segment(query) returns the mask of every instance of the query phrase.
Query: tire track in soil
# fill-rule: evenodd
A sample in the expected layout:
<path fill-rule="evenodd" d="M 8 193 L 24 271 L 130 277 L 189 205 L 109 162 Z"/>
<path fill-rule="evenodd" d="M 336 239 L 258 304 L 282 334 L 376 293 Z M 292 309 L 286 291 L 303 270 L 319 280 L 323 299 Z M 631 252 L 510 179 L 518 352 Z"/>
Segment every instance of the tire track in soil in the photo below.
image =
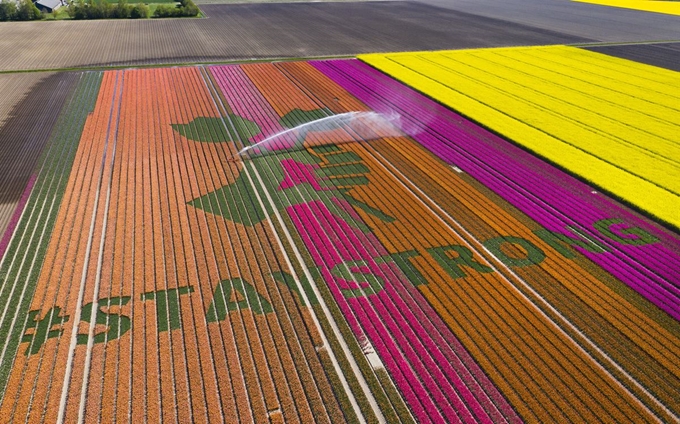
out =
<path fill-rule="evenodd" d="M 294 419 L 302 417 L 303 421 L 312 418 L 308 405 L 301 404 L 295 409 L 292 391 L 299 394 L 300 388 L 297 376 L 290 378 L 285 375 L 282 361 L 289 363 L 294 363 L 290 354 L 286 355 L 285 350 L 275 347 L 275 339 L 283 340 L 282 330 L 278 319 L 267 319 L 268 322 L 256 322 L 258 333 L 264 347 L 262 358 L 266 363 L 269 370 L 269 377 L 273 384 L 269 386 L 265 384 L 265 399 L 268 399 L 267 414 L 270 420 L 278 420 L 285 416 Z M 276 293 L 265 285 L 265 274 L 276 270 L 278 259 L 263 249 L 262 240 L 269 238 L 260 231 L 255 232 L 251 231 L 248 235 L 241 235 L 237 232 L 229 233 L 234 235 L 237 240 L 227 240 L 227 243 L 241 247 L 244 257 L 252 256 L 256 258 L 260 268 L 251 265 L 246 269 L 241 269 L 231 276 L 236 277 L 240 271 L 241 276 L 247 279 L 251 278 L 256 282 L 255 287 L 266 293 L 273 303 Z M 218 109 L 223 109 L 221 116 L 227 116 L 230 111 L 225 109 L 226 105 L 215 91 L 210 75 L 207 70 L 202 69 L 203 78 L 206 84 L 211 87 L 212 101 Z M 233 147 L 227 151 L 215 144 L 211 152 L 214 166 L 219 169 L 233 153 Z M 251 307 L 261 307 L 261 302 L 253 303 L 246 298 Z M 226 212 L 221 205 L 215 204 L 214 208 Z M 219 128 L 211 127 L 210 132 L 218 131 Z M 225 123 L 230 121 L 225 117 Z M 246 248 L 251 245 L 250 251 Z M 300 397 L 294 396 L 300 401 Z M 251 339 L 250 345 L 254 344 Z"/>
<path fill-rule="evenodd" d="M 82 315 L 84 307 L 90 299 L 93 303 L 97 300 L 100 281 L 98 272 L 100 271 L 108 213 L 112 169 L 116 151 L 116 135 L 118 124 L 120 97 L 124 83 L 122 72 L 116 72 L 111 75 L 113 81 L 113 91 L 110 110 L 99 132 L 94 137 L 101 140 L 102 148 L 102 157 L 94 162 L 94 171 L 91 175 L 91 182 L 96 182 L 96 186 L 92 186 L 88 195 L 93 204 L 86 210 L 84 217 L 90 218 L 88 238 L 80 240 L 85 243 L 84 250 L 77 251 L 73 277 L 68 281 L 77 284 L 78 290 L 71 290 L 56 304 L 64 304 L 64 309 L 74 311 L 70 314 L 71 328 L 65 330 L 63 335 L 69 335 L 70 342 L 64 355 L 66 360 L 62 384 L 55 383 L 62 388 L 57 402 L 57 391 L 52 391 L 48 400 L 48 421 L 73 422 L 80 419 L 81 394 L 85 391 L 83 376 L 87 377 L 86 373 L 89 366 L 88 349 L 78 349 L 78 334 L 88 334 L 87 327 L 83 328 L 80 320 L 92 322 L 95 316 Z M 58 416 L 49 416 L 57 410 Z M 63 338 L 59 348 L 64 347 Z M 93 305 L 92 313 L 97 314 Z M 91 338 L 87 336 L 88 344 Z"/>
<path fill-rule="evenodd" d="M 263 132 L 250 138 L 250 140 L 260 140 L 268 133 L 276 132 L 281 129 L 275 121 L 271 121 L 266 115 L 261 115 L 262 108 L 268 108 L 267 104 L 252 84 L 238 67 L 229 66 L 212 68 L 212 72 L 217 75 L 217 79 L 221 89 L 226 94 L 226 99 L 234 111 L 240 116 L 256 122 Z M 288 315 L 298 321 L 302 319 L 302 323 L 307 329 L 314 340 L 317 352 L 314 352 L 312 345 L 307 343 L 302 343 L 307 358 L 312 358 L 324 352 L 319 349 L 323 344 L 320 339 L 316 325 L 312 320 L 309 309 L 304 308 L 301 312 L 303 317 L 289 313 Z M 325 406 L 327 410 L 335 409 L 335 399 L 329 394 L 331 390 L 326 381 L 317 379 L 315 384 L 320 386 L 319 390 L 322 396 L 326 399 Z M 323 372 L 319 363 L 312 362 L 311 366 L 315 369 L 313 376 L 322 376 Z M 314 383 L 310 382 L 309 378 L 305 378 L 305 386 L 314 391 Z M 325 361 L 326 372 L 331 372 L 332 364 Z M 315 401 L 317 411 L 321 405 Z M 330 414 L 330 418 L 340 415 Z M 233 156 L 233 152 L 228 156 Z"/>
<path fill-rule="evenodd" d="M 251 87 L 251 93 L 256 93 L 254 99 L 257 100 L 254 104 L 253 110 L 246 112 L 248 117 L 261 125 L 267 125 L 262 127 L 267 129 L 268 134 L 278 132 L 281 128 L 276 119 L 272 119 L 272 116 L 276 116 L 276 112 L 270 112 L 269 114 L 259 115 L 262 110 L 269 110 L 272 108 L 257 91 L 250 81 L 243 75 L 241 75 L 242 80 L 234 84 L 243 87 Z M 237 67 L 224 67 L 223 70 L 236 72 Z M 327 313 L 322 310 L 318 312 L 323 316 Z M 244 112 L 242 104 L 240 111 L 240 114 Z"/>

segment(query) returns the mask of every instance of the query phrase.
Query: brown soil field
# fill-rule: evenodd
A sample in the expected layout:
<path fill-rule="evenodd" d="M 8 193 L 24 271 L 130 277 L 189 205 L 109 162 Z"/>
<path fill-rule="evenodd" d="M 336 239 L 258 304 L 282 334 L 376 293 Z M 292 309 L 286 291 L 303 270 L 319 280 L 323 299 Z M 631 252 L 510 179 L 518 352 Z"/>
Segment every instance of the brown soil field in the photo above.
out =
<path fill-rule="evenodd" d="M 0 98 L 0 126 L 4 123 L 18 102 L 22 100 L 34 85 L 41 79 L 50 74 L 31 73 L 33 74 L 6 74 L 0 75 L 0 86 L 4 87 L 3 95 Z"/>
<path fill-rule="evenodd" d="M 618 45 L 588 47 L 589 50 L 631 60 L 669 69 L 671 70 L 680 71 L 680 42 L 668 42 L 668 43 Z"/>
<path fill-rule="evenodd" d="M 75 80 L 74 75 L 67 73 L 24 73 L 20 74 L 0 74 L 0 136 L 0 239 L 12 220 L 17 204 L 20 200 L 29 180 L 36 170 L 34 168 L 66 98 Z"/>
<path fill-rule="evenodd" d="M 158 20 L 16 22 L 0 24 L 0 70 L 47 69 L 108 66 L 231 61 L 238 60 L 345 55 L 374 52 L 519 45 L 537 45 L 582 42 L 586 39 L 502 21 L 438 8 L 413 2 L 361 2 L 355 3 L 242 4 L 224 5 L 204 5 L 200 7 L 208 19 L 180 19 Z"/>

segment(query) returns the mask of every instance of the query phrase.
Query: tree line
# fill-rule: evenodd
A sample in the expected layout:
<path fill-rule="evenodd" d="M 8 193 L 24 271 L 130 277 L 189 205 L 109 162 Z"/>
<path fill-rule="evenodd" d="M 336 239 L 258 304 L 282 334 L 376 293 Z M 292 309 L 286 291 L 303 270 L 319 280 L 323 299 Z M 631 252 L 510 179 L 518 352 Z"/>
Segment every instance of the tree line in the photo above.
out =
<path fill-rule="evenodd" d="M 21 0 L 18 4 L 11 0 L 2 0 L 0 3 L 0 21 L 25 21 L 38 20 L 44 18 L 41 12 L 31 0 Z"/>
<path fill-rule="evenodd" d="M 119 0 L 117 4 L 113 4 L 109 3 L 105 0 L 76 0 L 69 5 L 67 11 L 70 17 L 75 20 L 92 19 L 137 19 L 149 17 L 149 9 L 147 5 L 143 3 L 132 5 L 128 4 L 126 0 Z M 199 15 L 199 10 L 192 0 L 181 0 L 179 5 L 170 5 L 162 4 L 158 6 L 153 15 L 153 17 L 161 18 L 166 17 L 191 17 Z"/>
<path fill-rule="evenodd" d="M 104 0 L 77 0 L 70 3 L 67 8 L 67 12 L 70 17 L 75 20 L 115 19 L 141 19 L 149 17 L 149 9 L 147 5 L 143 3 L 132 5 L 128 4 L 126 0 L 119 0 L 117 4 L 112 4 Z"/>
<path fill-rule="evenodd" d="M 139 19 L 148 18 L 150 14 L 148 5 L 141 3 L 134 5 L 128 4 L 126 0 L 119 0 L 117 4 L 112 4 L 105 0 L 74 0 L 65 8 L 69 16 L 75 20 L 116 19 Z M 12 0 L 0 0 L 0 21 L 25 21 L 42 19 L 43 15 L 31 0 L 20 0 L 18 5 Z M 192 0 L 180 0 L 180 4 L 160 4 L 153 13 L 153 18 L 180 17 L 195 17 L 200 13 L 199 9 Z"/>
<path fill-rule="evenodd" d="M 199 8 L 194 4 L 192 0 L 180 0 L 180 5 L 176 6 L 175 5 L 163 4 L 159 5 L 154 12 L 153 16 L 157 18 L 174 17 L 196 17 L 199 13 Z"/>

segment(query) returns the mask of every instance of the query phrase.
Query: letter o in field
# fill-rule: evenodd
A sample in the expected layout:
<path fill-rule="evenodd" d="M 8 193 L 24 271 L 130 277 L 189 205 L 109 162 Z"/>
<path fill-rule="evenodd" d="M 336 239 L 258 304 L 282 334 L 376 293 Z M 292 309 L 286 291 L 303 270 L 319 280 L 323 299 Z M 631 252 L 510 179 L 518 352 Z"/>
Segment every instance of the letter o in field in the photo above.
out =
<path fill-rule="evenodd" d="M 513 236 L 501 236 L 486 241 L 482 244 L 506 265 L 514 267 L 522 267 L 539 264 L 545 259 L 545 253 L 539 248 L 529 241 L 519 237 Z M 524 257 L 519 257 L 511 256 L 505 253 L 502 248 L 505 244 L 520 246 L 525 253 Z"/>

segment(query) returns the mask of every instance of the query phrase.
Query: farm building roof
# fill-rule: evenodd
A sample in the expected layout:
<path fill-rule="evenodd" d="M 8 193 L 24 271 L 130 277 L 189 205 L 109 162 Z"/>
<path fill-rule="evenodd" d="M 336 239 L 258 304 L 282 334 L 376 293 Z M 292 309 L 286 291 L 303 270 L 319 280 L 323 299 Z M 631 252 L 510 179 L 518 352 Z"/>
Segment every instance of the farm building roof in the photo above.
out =
<path fill-rule="evenodd" d="M 60 0 L 40 0 L 35 3 L 38 8 L 41 9 L 49 9 L 49 11 L 55 10 L 55 9 L 59 8 L 62 4 Z"/>

